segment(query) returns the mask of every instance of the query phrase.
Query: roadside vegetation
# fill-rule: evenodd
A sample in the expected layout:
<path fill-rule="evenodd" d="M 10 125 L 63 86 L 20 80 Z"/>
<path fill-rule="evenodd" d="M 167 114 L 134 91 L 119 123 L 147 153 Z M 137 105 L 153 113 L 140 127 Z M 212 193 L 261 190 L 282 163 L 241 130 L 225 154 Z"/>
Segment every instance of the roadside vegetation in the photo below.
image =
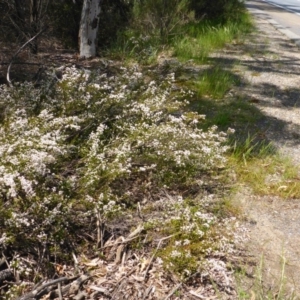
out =
<path fill-rule="evenodd" d="M 231 43 L 243 43 L 245 35 L 254 30 L 251 19 L 240 1 L 218 1 L 223 10 L 216 15 L 211 12 L 207 1 L 170 1 L 170 6 L 163 0 L 133 2 L 131 13 L 134 17 L 113 40 L 106 38 L 107 43 L 99 53 L 106 56 L 94 68 L 78 68 L 71 64 L 60 66 L 61 77 L 57 80 L 49 68 L 39 82 L 26 81 L 0 87 L 0 245 L 3 257 L 2 269 L 6 271 L 5 280 L 1 280 L 1 299 L 14 299 L 39 288 L 33 285 L 47 279 L 79 277 L 86 285 L 85 299 L 124 299 L 123 284 L 130 299 L 191 299 L 215 296 L 219 299 L 250 299 L 257 291 L 237 293 L 234 271 L 241 268 L 242 261 L 236 261 L 241 245 L 246 239 L 241 228 L 236 221 L 240 211 L 230 200 L 232 192 L 241 185 L 248 185 L 256 193 L 278 195 L 284 197 L 299 197 L 300 189 L 297 170 L 291 163 L 281 158 L 255 126 L 263 117 L 253 104 L 240 97 L 230 95 L 231 87 L 244 84 L 234 72 L 212 58 L 211 54 Z M 52 293 L 57 299 L 62 288 L 54 285 Z M 37 299 L 50 292 L 46 287 L 39 290 Z M 258 299 L 272 299 L 263 295 Z"/>

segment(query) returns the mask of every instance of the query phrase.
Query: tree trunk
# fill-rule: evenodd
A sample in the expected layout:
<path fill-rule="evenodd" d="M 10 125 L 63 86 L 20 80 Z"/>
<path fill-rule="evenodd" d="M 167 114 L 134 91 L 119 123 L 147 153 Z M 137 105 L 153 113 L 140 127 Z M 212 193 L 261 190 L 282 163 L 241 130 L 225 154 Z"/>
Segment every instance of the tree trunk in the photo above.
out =
<path fill-rule="evenodd" d="M 39 11 L 38 7 L 42 4 L 37 0 L 30 0 L 30 37 L 34 36 L 38 32 L 40 28 Z M 29 45 L 31 52 L 31 53 L 36 54 L 38 53 L 38 40 L 37 38 L 33 40 Z"/>
<path fill-rule="evenodd" d="M 79 33 L 79 42 L 80 58 L 88 58 L 96 56 L 97 40 L 98 29 L 99 23 L 100 8 L 100 4 L 101 0 L 84 0 L 82 11 L 81 18 Z"/>

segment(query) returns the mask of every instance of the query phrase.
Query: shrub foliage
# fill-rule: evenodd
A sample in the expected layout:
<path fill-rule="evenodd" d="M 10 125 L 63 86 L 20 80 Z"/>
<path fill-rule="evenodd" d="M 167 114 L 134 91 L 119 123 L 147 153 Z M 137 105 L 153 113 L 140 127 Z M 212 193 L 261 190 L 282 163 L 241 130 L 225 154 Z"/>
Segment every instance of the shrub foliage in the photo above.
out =
<path fill-rule="evenodd" d="M 0 128 L 0 191 L 1 195 L 0 218 L 0 232 L 6 244 L 16 248 L 27 245 L 37 254 L 47 250 L 48 256 L 64 257 L 63 250 L 71 246 L 86 224 L 93 221 L 95 212 L 100 212 L 105 219 L 119 211 L 122 206 L 132 206 L 137 200 L 144 188 L 140 183 L 144 177 L 148 185 L 167 188 L 188 186 L 194 178 L 217 169 L 225 163 L 224 153 L 227 148 L 223 144 L 226 138 L 226 133 L 218 133 L 214 126 L 205 132 L 197 127 L 203 116 L 194 113 L 184 112 L 192 93 L 183 89 L 174 94 L 174 73 L 168 74 L 165 79 L 145 81 L 143 74 L 134 68 L 119 68 L 120 76 L 111 76 L 84 71 L 71 67 L 66 69 L 62 80 L 53 87 L 45 86 L 38 90 L 30 83 L 19 84 L 13 88 L 1 86 L 1 103 L 5 103 L 6 109 Z M 140 185 L 137 193 L 136 185 Z"/>

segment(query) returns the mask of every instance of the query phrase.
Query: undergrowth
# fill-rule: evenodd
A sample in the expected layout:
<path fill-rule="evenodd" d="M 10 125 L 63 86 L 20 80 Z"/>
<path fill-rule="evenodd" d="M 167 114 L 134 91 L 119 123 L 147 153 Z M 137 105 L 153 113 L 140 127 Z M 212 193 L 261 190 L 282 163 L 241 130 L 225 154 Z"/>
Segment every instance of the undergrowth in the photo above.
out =
<path fill-rule="evenodd" d="M 242 145 L 234 145 L 231 160 L 236 171 L 238 182 L 241 184 L 245 184 L 252 188 L 253 192 L 260 195 L 271 195 L 278 196 L 284 199 L 298 199 L 300 195 L 299 170 L 290 159 L 277 153 L 275 148 L 272 144 L 257 140 L 253 136 L 252 138 L 248 137 Z"/>
<path fill-rule="evenodd" d="M 227 133 L 218 130 L 216 125 L 204 130 L 199 127 L 205 116 L 188 110 L 189 100 L 195 96 L 189 89 L 181 88 L 173 92 L 175 79 L 172 69 L 163 79 L 157 80 L 155 72 L 146 74 L 153 78 L 145 83 L 145 76 L 136 68 L 120 67 L 120 77 L 111 77 L 106 74 L 90 73 L 71 67 L 65 69 L 62 80 L 55 85 L 49 86 L 47 82 L 37 89 L 32 83 L 19 84 L 12 88 L 1 86 L 1 103 L 6 103 L 6 112 L 0 128 L 0 191 L 1 195 L 0 220 L 1 250 L 13 249 L 17 252 L 25 248 L 37 259 L 44 274 L 53 275 L 53 267 L 48 262 L 68 262 L 71 258 L 71 249 L 86 249 L 88 245 L 79 241 L 87 232 L 86 224 L 98 223 L 104 229 L 109 222 L 119 216 L 128 214 L 149 192 L 155 200 L 159 199 L 160 190 L 172 191 L 179 194 L 194 184 L 197 178 L 202 178 L 202 185 L 223 169 L 226 163 L 225 152 L 229 149 L 226 144 Z M 205 258 L 197 255 L 206 249 L 207 239 L 213 246 L 209 252 L 216 251 L 223 245 L 215 233 L 207 233 L 211 217 L 197 208 L 181 207 L 180 202 L 170 205 L 166 200 L 161 210 L 173 215 L 173 220 L 169 225 L 170 231 L 160 234 L 172 234 L 177 230 L 183 230 L 179 240 L 190 240 L 191 255 L 185 258 L 191 262 L 183 269 L 175 265 L 174 270 L 181 276 L 195 271 Z M 41 276 L 40 271 L 14 257 L 9 266 L 24 280 L 31 280 Z M 106 242 L 105 237 L 98 235 L 95 249 Z M 169 221 L 163 218 L 163 223 L 157 223 L 157 228 L 166 226 Z M 173 257 L 163 254 L 166 263 Z M 182 216 L 190 211 L 189 221 Z M 150 214 L 147 222 L 155 221 Z M 195 226 L 188 229 L 190 221 Z M 193 260 L 198 262 L 193 266 Z"/>
<path fill-rule="evenodd" d="M 151 23 L 145 27 L 149 29 L 140 30 L 141 28 L 130 27 L 120 33 L 115 41 L 107 51 L 104 51 L 105 55 L 125 60 L 132 59 L 139 61 L 142 64 L 150 64 L 154 62 L 160 52 L 168 50 L 174 57 L 183 62 L 192 60 L 198 63 L 202 63 L 207 62 L 209 57 L 212 52 L 223 47 L 228 43 L 243 43 L 244 36 L 254 30 L 253 23 L 249 14 L 245 11 L 241 11 L 236 19 L 229 19 L 225 24 L 217 21 L 207 20 L 197 20 L 190 15 L 188 15 L 179 20 L 171 20 L 177 24 L 172 26 L 165 20 L 166 24 L 172 28 L 172 30 L 166 28 L 161 24 L 164 28 L 163 39 L 161 38 L 159 28 L 156 28 L 150 19 L 144 19 L 140 22 Z"/>
<path fill-rule="evenodd" d="M 0 246 L 3 253 L 18 252 L 25 248 L 38 262 L 39 268 L 34 268 L 26 261 L 17 256 L 10 260 L 9 266 L 25 282 L 56 273 L 51 263 L 70 263 L 72 251 L 93 251 L 103 257 L 102 247 L 108 239 L 116 237 L 107 224 L 123 219 L 117 231 L 126 225 L 127 219 L 133 219 L 129 226 L 137 225 L 132 212 L 137 209 L 144 224 L 145 241 L 149 235 L 149 241 L 167 236 L 162 248 L 151 249 L 158 263 L 182 280 L 189 280 L 190 276 L 202 272 L 199 281 L 208 283 L 209 289 L 214 290 L 218 279 L 216 270 L 222 273 L 222 284 L 227 284 L 231 279 L 225 257 L 234 251 L 235 234 L 238 230 L 235 217 L 239 212 L 228 199 L 229 170 L 236 176 L 235 183 L 250 185 L 255 193 L 274 194 L 287 198 L 300 197 L 299 174 L 292 164 L 278 156 L 271 145 L 252 135 L 238 139 L 240 131 L 251 127 L 262 116 L 253 106 L 242 99 L 224 97 L 232 86 L 240 84 L 238 77 L 220 65 L 213 65 L 183 79 L 180 74 L 187 72 L 181 62 L 208 63 L 209 54 L 231 42 L 242 42 L 243 36 L 253 27 L 248 14 L 241 14 L 239 22 L 230 20 L 222 25 L 209 22 L 189 22 L 163 44 L 154 36 L 138 34 L 132 29 L 123 34 L 110 52 L 112 56 L 127 60 L 125 65 L 112 65 L 113 72 L 80 70 L 74 67 L 65 67 L 63 78 L 54 84 L 44 82 L 37 88 L 31 83 L 26 82 L 11 88 L 1 85 L 0 106 L 5 108 L 5 113 L 1 115 L 0 138 Z M 162 49 L 176 57 L 175 67 L 167 61 L 157 66 L 153 64 Z M 144 249 L 140 241 L 131 244 L 133 250 Z M 93 242 L 88 241 L 82 236 L 91 236 Z M 96 222 L 102 231 L 96 232 L 95 227 Z"/>

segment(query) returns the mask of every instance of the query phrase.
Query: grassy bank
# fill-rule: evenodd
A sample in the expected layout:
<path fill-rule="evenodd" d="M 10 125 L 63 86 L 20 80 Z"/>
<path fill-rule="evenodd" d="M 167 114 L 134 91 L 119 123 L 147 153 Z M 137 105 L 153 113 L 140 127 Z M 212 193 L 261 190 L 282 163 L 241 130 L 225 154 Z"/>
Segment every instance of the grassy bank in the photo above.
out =
<path fill-rule="evenodd" d="M 192 59 L 200 63 L 206 62 L 212 52 L 223 47 L 228 43 L 236 43 L 243 42 L 243 37 L 253 29 L 253 24 L 250 16 L 246 13 L 241 13 L 238 20 L 233 21 L 229 20 L 224 24 L 220 24 L 206 21 L 200 21 L 196 23 L 192 23 L 185 26 L 182 30 L 183 34 L 175 37 L 173 43 L 174 51 L 174 55 L 182 61 L 187 61 Z"/>

